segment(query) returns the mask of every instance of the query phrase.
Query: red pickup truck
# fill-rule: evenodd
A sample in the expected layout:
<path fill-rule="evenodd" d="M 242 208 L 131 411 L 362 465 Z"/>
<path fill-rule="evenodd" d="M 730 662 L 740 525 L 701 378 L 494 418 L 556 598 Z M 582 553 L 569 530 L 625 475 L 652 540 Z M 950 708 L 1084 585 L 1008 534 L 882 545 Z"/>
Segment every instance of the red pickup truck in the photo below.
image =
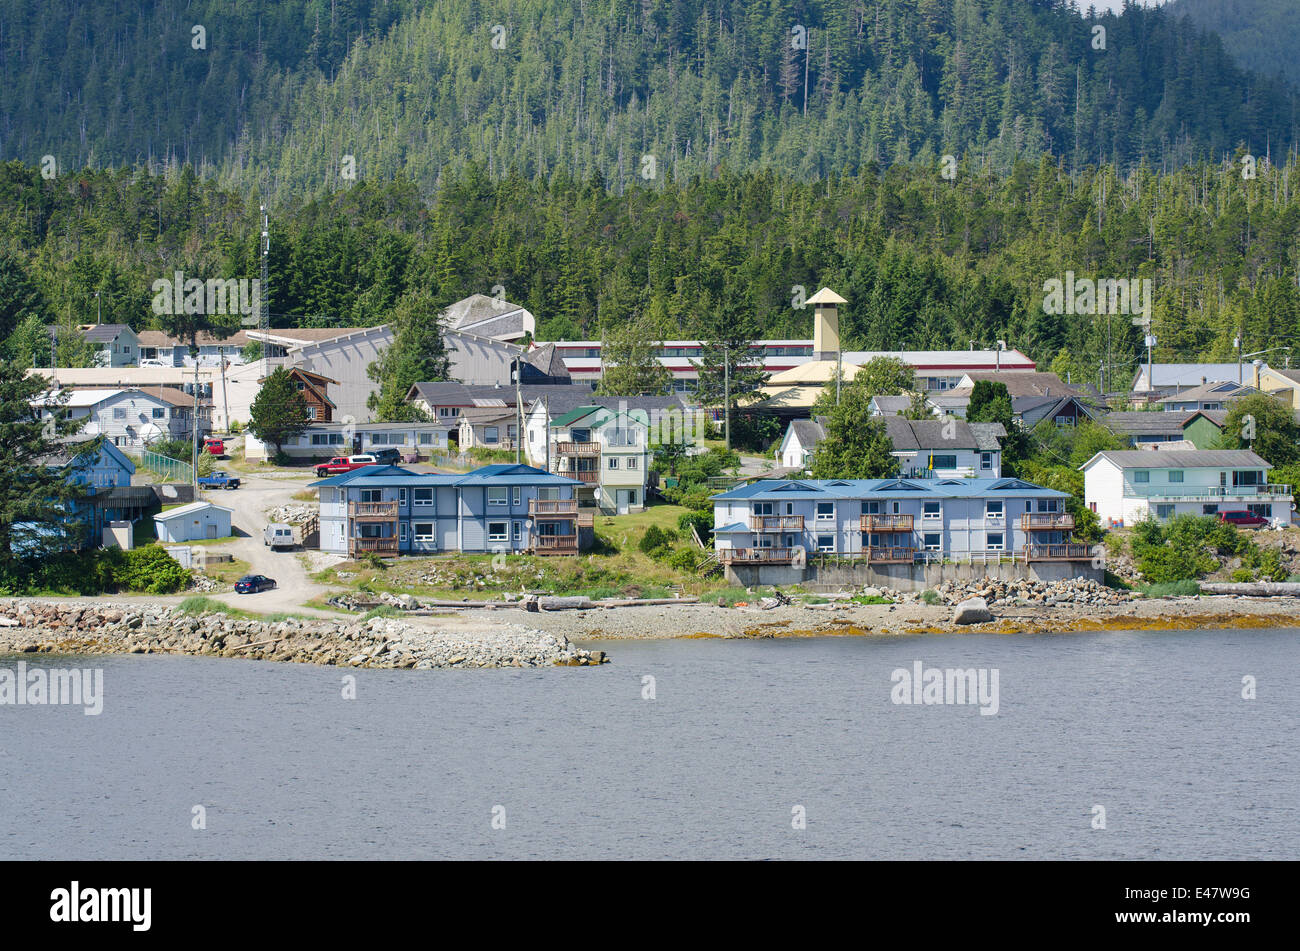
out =
<path fill-rule="evenodd" d="M 335 457 L 328 462 L 317 466 L 315 470 L 317 476 L 322 478 L 347 472 L 369 465 L 375 465 L 377 461 L 373 455 L 364 454 L 345 457 Z"/>

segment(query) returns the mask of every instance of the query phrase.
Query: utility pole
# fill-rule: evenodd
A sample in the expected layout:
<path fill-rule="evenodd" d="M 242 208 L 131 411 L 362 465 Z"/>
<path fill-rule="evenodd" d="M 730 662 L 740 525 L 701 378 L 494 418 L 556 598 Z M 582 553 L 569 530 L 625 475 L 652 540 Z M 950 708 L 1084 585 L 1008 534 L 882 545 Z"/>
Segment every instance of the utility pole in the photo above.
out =
<path fill-rule="evenodd" d="M 57 379 L 57 326 L 52 324 L 50 328 L 51 350 L 51 375 L 52 389 L 57 389 L 58 382 Z"/>
<path fill-rule="evenodd" d="M 523 410 L 521 392 L 521 359 L 522 353 L 516 355 L 515 360 L 516 411 L 517 421 L 515 442 L 516 464 L 521 463 L 522 428 Z"/>
<path fill-rule="evenodd" d="M 549 395 L 543 396 L 545 421 L 544 439 L 545 445 L 545 465 L 547 473 L 551 472 L 551 462 L 550 439 L 549 428 L 551 423 L 551 419 L 549 411 Z"/>
<path fill-rule="evenodd" d="M 803 88 L 803 116 L 806 117 L 807 111 L 809 65 L 811 42 L 811 28 L 806 33 L 807 39 L 805 46 L 805 72 Z"/>
<path fill-rule="evenodd" d="M 731 450 L 730 433 L 730 409 L 729 386 L 729 347 L 723 347 L 724 361 L 724 414 L 725 448 Z"/>
<path fill-rule="evenodd" d="M 1234 347 L 1236 348 L 1238 357 L 1237 361 L 1238 365 L 1238 380 L 1239 386 L 1243 382 L 1242 359 L 1242 353 L 1244 349 L 1244 340 L 1243 342 L 1244 331 L 1239 329 L 1238 335 L 1234 338 Z"/>
<path fill-rule="evenodd" d="M 839 345 L 837 340 L 837 359 L 836 382 L 836 406 L 840 405 L 841 393 L 842 369 L 842 346 Z"/>
<path fill-rule="evenodd" d="M 97 309 L 97 319 L 96 324 L 98 325 L 102 324 L 102 311 L 100 299 L 100 291 L 96 289 L 95 294 Z"/>
<path fill-rule="evenodd" d="M 230 429 L 230 423 L 228 409 L 228 399 L 226 381 L 226 369 L 227 363 L 224 354 L 225 346 L 219 347 L 221 379 L 223 395 L 223 409 L 224 431 L 229 433 Z"/>
<path fill-rule="evenodd" d="M 194 364 L 193 403 L 192 430 L 192 485 L 194 486 L 196 498 L 198 490 L 197 481 L 198 450 L 199 442 L 199 429 L 198 425 L 199 415 L 199 348 L 197 344 L 197 332 L 195 332 L 194 343 L 192 347 Z"/>

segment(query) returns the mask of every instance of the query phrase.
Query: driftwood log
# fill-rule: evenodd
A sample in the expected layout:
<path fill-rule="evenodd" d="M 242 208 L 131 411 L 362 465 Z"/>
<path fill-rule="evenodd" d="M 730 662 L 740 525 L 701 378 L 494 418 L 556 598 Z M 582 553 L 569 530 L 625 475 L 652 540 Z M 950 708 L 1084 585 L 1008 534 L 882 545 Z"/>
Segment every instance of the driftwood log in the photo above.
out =
<path fill-rule="evenodd" d="M 1300 583 L 1292 582 L 1254 582 L 1240 583 L 1202 582 L 1200 586 L 1201 593 L 1212 595 L 1236 595 L 1256 597 L 1300 597 Z"/>

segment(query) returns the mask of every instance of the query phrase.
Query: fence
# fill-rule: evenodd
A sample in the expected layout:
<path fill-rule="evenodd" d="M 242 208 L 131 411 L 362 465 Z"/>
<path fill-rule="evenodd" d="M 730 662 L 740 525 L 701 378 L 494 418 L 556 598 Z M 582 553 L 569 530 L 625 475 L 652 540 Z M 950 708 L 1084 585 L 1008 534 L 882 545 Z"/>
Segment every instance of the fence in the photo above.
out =
<path fill-rule="evenodd" d="M 164 482 L 192 483 L 194 478 L 193 467 L 188 463 L 147 450 L 133 457 L 138 469 L 146 470 L 155 474 Z"/>

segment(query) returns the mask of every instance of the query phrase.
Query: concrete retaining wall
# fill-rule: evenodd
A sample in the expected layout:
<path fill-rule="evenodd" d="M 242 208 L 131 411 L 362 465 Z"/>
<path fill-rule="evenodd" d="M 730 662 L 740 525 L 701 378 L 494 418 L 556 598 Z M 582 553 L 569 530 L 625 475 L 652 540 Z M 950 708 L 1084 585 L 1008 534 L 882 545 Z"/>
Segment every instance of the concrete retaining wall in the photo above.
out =
<path fill-rule="evenodd" d="M 1088 562 L 1037 562 L 1032 564 L 906 564 L 870 565 L 863 563 L 823 566 L 811 564 L 806 568 L 783 566 L 734 565 L 727 569 L 726 576 L 731 583 L 747 587 L 776 585 L 811 584 L 849 588 L 866 586 L 885 587 L 903 591 L 921 591 L 945 582 L 962 582 L 986 578 L 1000 580 L 1037 580 L 1047 582 L 1080 577 L 1100 583 L 1104 581 L 1104 571 Z"/>

